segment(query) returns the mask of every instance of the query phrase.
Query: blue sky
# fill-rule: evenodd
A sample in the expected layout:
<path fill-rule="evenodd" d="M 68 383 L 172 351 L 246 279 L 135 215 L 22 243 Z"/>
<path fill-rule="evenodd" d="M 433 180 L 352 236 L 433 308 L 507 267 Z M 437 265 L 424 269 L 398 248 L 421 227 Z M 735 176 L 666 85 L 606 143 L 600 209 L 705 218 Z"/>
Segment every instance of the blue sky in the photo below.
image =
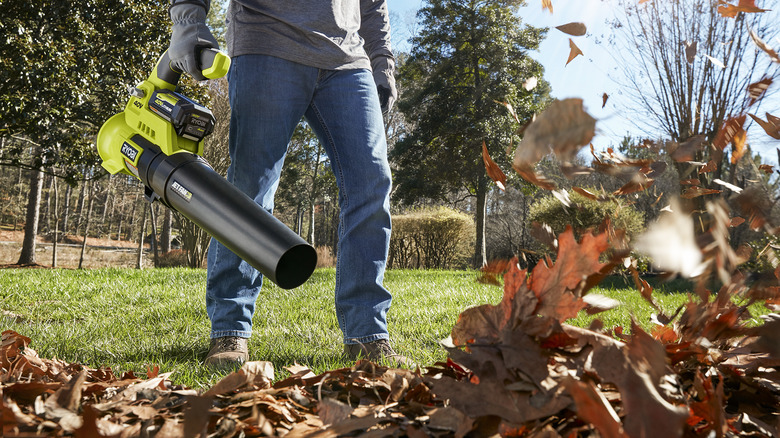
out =
<path fill-rule="evenodd" d="M 527 6 L 520 9 L 520 15 L 525 23 L 537 27 L 547 27 L 550 31 L 538 50 L 530 54 L 545 67 L 545 79 L 551 84 L 553 97 L 560 98 L 581 97 L 589 114 L 597 119 L 597 134 L 593 141 L 594 146 L 599 149 L 617 145 L 626 134 L 642 138 L 647 136 L 625 110 L 626 100 L 616 79 L 621 77 L 615 54 L 611 53 L 610 47 L 602 41 L 612 33 L 605 22 L 614 16 L 609 0 L 553 0 L 554 14 L 542 9 L 541 0 L 527 0 Z M 410 46 L 404 41 L 414 29 L 408 24 L 414 22 L 413 15 L 423 5 L 423 0 L 388 0 L 391 13 L 397 14 L 400 25 L 394 23 L 394 38 L 399 49 L 408 50 Z M 753 149 L 760 152 L 766 163 L 777 164 L 776 149 L 780 144 L 759 130 L 751 129 L 748 135 Z M 588 27 L 588 34 L 578 37 L 572 37 L 554 28 L 570 22 L 582 22 Z M 576 58 L 566 65 L 569 52 L 569 38 L 573 39 L 584 55 Z M 777 114 L 776 106 L 771 103 L 760 110 Z M 605 92 L 610 96 L 605 107 L 602 109 L 602 96 Z"/>

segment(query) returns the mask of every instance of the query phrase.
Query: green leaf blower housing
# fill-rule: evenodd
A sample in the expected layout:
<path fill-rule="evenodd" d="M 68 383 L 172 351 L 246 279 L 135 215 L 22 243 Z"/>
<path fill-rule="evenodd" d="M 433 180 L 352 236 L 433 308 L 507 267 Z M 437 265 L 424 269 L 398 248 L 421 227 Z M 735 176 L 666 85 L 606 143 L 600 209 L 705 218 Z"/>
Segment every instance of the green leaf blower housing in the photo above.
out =
<path fill-rule="evenodd" d="M 213 170 L 201 156 L 203 152 L 203 138 L 213 130 L 214 118 L 210 110 L 175 92 L 181 73 L 172 68 L 166 51 L 161 57 L 149 78 L 130 91 L 131 97 L 124 111 L 111 117 L 100 129 L 97 140 L 98 151 L 103 161 L 102 165 L 110 174 L 123 173 L 139 178 L 145 186 L 149 201 L 159 200 L 184 215 L 276 284 L 285 289 L 292 289 L 304 283 L 314 271 L 317 261 L 316 250 L 271 214 Z M 230 59 L 219 51 L 210 49 L 201 51 L 201 64 L 205 78 L 214 79 L 224 76 L 229 69 Z"/>

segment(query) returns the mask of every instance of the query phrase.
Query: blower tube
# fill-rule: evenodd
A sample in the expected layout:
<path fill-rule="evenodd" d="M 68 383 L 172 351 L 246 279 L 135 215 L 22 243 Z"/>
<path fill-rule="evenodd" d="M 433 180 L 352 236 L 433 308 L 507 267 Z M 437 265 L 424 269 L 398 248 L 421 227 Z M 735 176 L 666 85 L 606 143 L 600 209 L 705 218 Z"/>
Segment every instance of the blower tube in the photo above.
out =
<path fill-rule="evenodd" d="M 281 288 L 292 289 L 304 283 L 316 269 L 317 257 L 315 249 L 253 200 L 230 183 L 210 167 L 207 162 L 197 155 L 186 152 L 167 155 L 158 147 L 137 133 L 130 140 L 143 149 L 138 160 L 138 176 L 164 203 L 178 211 L 191 220 Z"/>

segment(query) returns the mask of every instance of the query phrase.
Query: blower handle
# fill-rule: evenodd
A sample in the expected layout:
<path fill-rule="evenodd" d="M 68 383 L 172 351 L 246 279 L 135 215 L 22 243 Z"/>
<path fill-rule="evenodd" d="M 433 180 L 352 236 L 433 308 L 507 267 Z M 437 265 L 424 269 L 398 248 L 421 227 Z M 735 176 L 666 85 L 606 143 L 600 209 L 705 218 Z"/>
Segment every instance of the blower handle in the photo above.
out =
<path fill-rule="evenodd" d="M 203 76 L 209 79 L 215 79 L 223 77 L 227 74 L 230 64 L 230 57 L 215 48 L 203 49 L 200 53 L 200 65 Z M 173 68 L 167 49 L 160 58 L 156 66 L 149 79 L 158 87 L 172 90 L 176 88 L 180 79 L 182 72 Z"/>

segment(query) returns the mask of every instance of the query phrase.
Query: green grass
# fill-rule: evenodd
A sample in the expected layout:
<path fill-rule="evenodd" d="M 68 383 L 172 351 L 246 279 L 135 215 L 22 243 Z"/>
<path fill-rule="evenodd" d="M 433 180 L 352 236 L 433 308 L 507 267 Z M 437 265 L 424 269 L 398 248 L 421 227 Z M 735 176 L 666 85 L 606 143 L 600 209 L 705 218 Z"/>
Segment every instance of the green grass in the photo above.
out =
<path fill-rule="evenodd" d="M 209 324 L 205 309 L 205 271 L 184 268 L 142 270 L 126 269 L 66 270 L 56 269 L 0 269 L 0 328 L 14 330 L 32 339 L 32 347 L 43 357 L 82 363 L 90 367 L 109 366 L 117 372 L 131 370 L 141 375 L 149 365 L 159 365 L 161 372 L 174 371 L 172 381 L 193 388 L 207 388 L 222 378 L 201 365 L 208 347 Z M 341 358 L 341 336 L 333 307 L 334 269 L 320 269 L 304 286 L 286 292 L 267 281 L 259 298 L 250 345 L 250 360 L 267 360 L 273 362 L 278 378 L 286 375 L 283 367 L 298 363 L 309 366 L 316 374 L 352 364 Z M 430 365 L 446 358 L 446 352 L 438 342 L 447 337 L 461 312 L 471 306 L 500 302 L 502 288 L 476 282 L 476 272 L 391 270 L 387 272 L 385 284 L 395 297 L 389 317 L 390 333 L 397 351 L 410 357 L 421 365 Z M 649 327 L 652 310 L 635 290 L 619 282 L 606 283 L 592 291 L 618 299 L 624 305 L 598 316 L 609 327 L 620 325 L 628 328 L 632 314 L 644 327 Z M 688 299 L 688 293 L 671 288 L 658 289 L 656 295 L 657 300 L 669 314 Z M 572 323 L 586 327 L 594 317 L 580 316 Z"/>

